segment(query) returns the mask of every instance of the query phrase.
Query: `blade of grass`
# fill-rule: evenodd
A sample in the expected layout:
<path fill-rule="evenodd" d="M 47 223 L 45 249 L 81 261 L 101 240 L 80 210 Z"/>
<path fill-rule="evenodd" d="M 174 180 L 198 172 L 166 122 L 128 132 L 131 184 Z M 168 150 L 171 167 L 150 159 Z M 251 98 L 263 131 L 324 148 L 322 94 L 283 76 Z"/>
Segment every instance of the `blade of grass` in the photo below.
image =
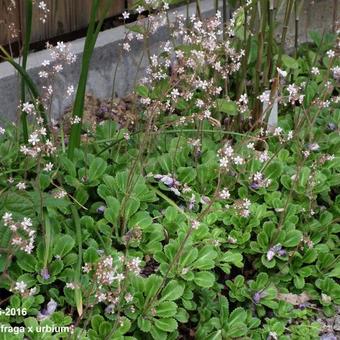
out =
<path fill-rule="evenodd" d="M 76 284 L 75 293 L 75 300 L 78 314 L 80 317 L 83 313 L 83 310 L 82 293 L 80 285 L 80 280 L 82 265 L 82 256 L 83 258 L 82 251 L 82 237 L 80 221 L 79 215 L 77 209 L 72 205 L 71 209 L 73 220 L 75 225 L 76 233 L 76 238 L 78 245 L 78 260 L 74 275 L 74 280 Z"/>
<path fill-rule="evenodd" d="M 3 53 L 4 57 L 2 57 L 5 61 L 9 62 L 19 73 L 26 85 L 29 90 L 33 100 L 38 102 L 38 111 L 44 123 L 44 127 L 46 128 L 47 133 L 47 137 L 49 137 L 50 133 L 47 116 L 45 110 L 44 106 L 41 104 L 39 99 L 40 97 L 39 91 L 34 82 L 27 72 L 21 65 L 17 63 L 11 55 L 9 55 L 7 51 L 1 46 L 0 47 L 0 51 Z"/>
<path fill-rule="evenodd" d="M 75 149 L 79 147 L 80 143 L 80 139 L 82 126 L 82 120 L 83 116 L 86 87 L 90 63 L 91 59 L 94 49 L 97 38 L 102 26 L 107 13 L 112 2 L 112 0 L 108 0 L 99 21 L 96 26 L 96 18 L 99 12 L 99 8 L 100 0 L 93 0 L 91 10 L 90 22 L 86 37 L 84 49 L 80 76 L 74 105 L 73 110 L 73 117 L 80 117 L 80 124 L 73 124 L 71 130 L 69 147 L 68 148 L 68 156 L 72 161 Z"/>
<path fill-rule="evenodd" d="M 45 210 L 44 213 L 44 222 L 45 231 L 44 229 L 45 243 L 45 247 L 44 258 L 43 269 L 47 269 L 50 257 L 51 244 L 52 236 L 52 230 L 50 221 L 47 210 Z"/>

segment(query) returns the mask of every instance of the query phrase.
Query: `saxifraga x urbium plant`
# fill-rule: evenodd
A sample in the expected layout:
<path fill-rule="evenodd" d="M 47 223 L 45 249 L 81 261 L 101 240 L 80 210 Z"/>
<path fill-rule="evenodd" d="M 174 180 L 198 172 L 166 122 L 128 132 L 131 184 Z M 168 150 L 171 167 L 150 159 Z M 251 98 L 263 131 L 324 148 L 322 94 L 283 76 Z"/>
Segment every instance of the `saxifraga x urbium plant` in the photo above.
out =
<path fill-rule="evenodd" d="M 72 115 L 66 121 L 71 129 L 64 129 L 65 120 L 52 120 L 51 111 L 55 80 L 64 69 L 72 67 L 76 58 L 69 43 L 47 44 L 51 57 L 43 62 L 39 76 L 44 83 L 40 91 L 26 70 L 30 31 L 26 29 L 21 65 L 11 57 L 11 52 L 1 48 L 3 57 L 15 67 L 21 77 L 20 130 L 10 124 L 0 128 L 0 230 L 0 284 L 3 296 L 0 307 L 4 310 L 11 308 L 17 312 L 0 315 L 1 331 L 14 339 L 40 338 L 39 327 L 47 326 L 55 330 L 43 335 L 49 339 L 235 339 L 335 339 L 337 328 L 334 321 L 340 299 L 339 276 L 340 177 L 339 40 L 335 34 L 311 33 L 312 43 L 299 46 L 296 38 L 294 56 L 285 51 L 288 22 L 293 15 L 297 36 L 300 6 L 297 1 L 283 1 L 281 5 L 285 12 L 280 39 L 275 39 L 276 1 L 241 1 L 230 20 L 226 22 L 225 6 L 212 17 L 202 19 L 200 2 L 184 11 L 188 16 L 168 10 L 171 3 L 159 1 L 137 2 L 132 10 L 122 13 L 127 35 L 121 43 L 120 58 L 128 58 L 138 40 L 143 43 L 143 52 L 136 65 L 144 75 L 135 87 L 130 113 L 124 122 L 118 120 L 111 105 L 108 118 L 89 124 L 84 121 L 85 89 L 92 51 L 110 2 L 93 1 L 80 81 L 65 85 L 66 96 L 77 94 Z M 157 50 L 151 47 L 152 35 L 166 24 L 170 40 L 162 42 Z M 41 9 L 42 21 L 48 20 L 49 9 L 45 2 L 27 1 L 26 24 L 35 5 Z M 119 60 L 112 76 L 114 98 Z M 13 334 L 13 326 L 25 326 L 25 333 Z M 128 24 L 131 14 L 137 14 L 141 20 Z M 7 22 L 13 38 L 17 31 L 12 22 Z M 145 59 L 149 64 L 143 72 Z M 16 1 L 10 1 L 12 11 Z"/>

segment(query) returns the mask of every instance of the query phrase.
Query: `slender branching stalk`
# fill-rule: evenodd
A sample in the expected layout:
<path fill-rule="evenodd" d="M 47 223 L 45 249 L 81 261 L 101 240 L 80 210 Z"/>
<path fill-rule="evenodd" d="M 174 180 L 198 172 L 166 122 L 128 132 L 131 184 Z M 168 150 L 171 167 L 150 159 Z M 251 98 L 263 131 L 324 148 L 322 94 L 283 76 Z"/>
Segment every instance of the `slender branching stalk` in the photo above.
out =
<path fill-rule="evenodd" d="M 22 67 L 26 72 L 27 62 L 31 37 L 32 27 L 32 0 L 25 0 L 25 29 L 23 42 L 22 63 Z M 26 144 L 28 141 L 28 130 L 27 113 L 22 111 L 20 116 L 24 141 Z M 21 82 L 21 103 L 24 103 L 26 100 L 26 82 L 22 77 Z"/>

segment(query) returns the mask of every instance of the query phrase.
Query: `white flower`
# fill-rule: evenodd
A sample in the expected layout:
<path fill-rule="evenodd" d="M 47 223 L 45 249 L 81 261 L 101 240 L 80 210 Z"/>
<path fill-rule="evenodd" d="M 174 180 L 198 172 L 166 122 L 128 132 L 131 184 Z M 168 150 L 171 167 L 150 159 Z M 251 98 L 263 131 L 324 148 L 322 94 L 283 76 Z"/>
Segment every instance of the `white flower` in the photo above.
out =
<path fill-rule="evenodd" d="M 26 188 L 26 184 L 23 182 L 19 182 L 16 186 L 18 190 L 25 190 Z"/>
<path fill-rule="evenodd" d="M 125 301 L 128 303 L 133 301 L 133 297 L 132 294 L 129 293 L 125 295 Z"/>
<path fill-rule="evenodd" d="M 44 168 L 44 171 L 48 172 L 52 171 L 53 167 L 53 163 L 50 162 L 46 164 Z"/>
<path fill-rule="evenodd" d="M 74 93 L 74 87 L 75 86 L 72 85 L 68 86 L 67 91 L 67 95 L 70 96 Z"/>
<path fill-rule="evenodd" d="M 220 167 L 225 168 L 227 168 L 229 164 L 229 160 L 228 157 L 224 156 L 226 157 L 222 157 L 219 161 L 220 165 Z"/>
<path fill-rule="evenodd" d="M 287 141 L 291 140 L 293 137 L 293 132 L 294 131 L 290 130 L 287 135 Z"/>
<path fill-rule="evenodd" d="M 176 100 L 177 98 L 180 94 L 178 90 L 179 89 L 174 88 L 171 92 L 171 96 L 173 100 Z"/>
<path fill-rule="evenodd" d="M 0 135 L 4 135 L 5 133 L 5 129 L 0 126 Z"/>
<path fill-rule="evenodd" d="M 280 136 L 280 135 L 283 131 L 284 130 L 280 127 L 276 127 L 278 128 L 275 128 L 273 135 L 276 136 Z"/>
<path fill-rule="evenodd" d="M 252 142 L 247 144 L 247 148 L 251 150 L 254 150 L 255 146 L 254 148 L 255 144 Z"/>
<path fill-rule="evenodd" d="M 228 190 L 225 188 L 220 192 L 220 195 L 219 195 L 221 199 L 228 199 L 230 198 L 230 194 Z"/>
<path fill-rule="evenodd" d="M 4 222 L 4 225 L 7 226 L 12 222 L 12 213 L 6 212 L 3 216 L 2 218 Z"/>
<path fill-rule="evenodd" d="M 24 217 L 23 221 L 21 222 L 21 226 L 22 226 L 24 230 L 26 230 L 30 227 L 32 226 L 32 220 L 30 218 Z"/>
<path fill-rule="evenodd" d="M 41 63 L 43 64 L 41 65 L 45 67 L 50 65 L 50 61 L 49 60 L 45 60 Z"/>
<path fill-rule="evenodd" d="M 261 102 L 264 103 L 269 103 L 270 101 L 270 91 L 265 91 L 258 97 Z"/>
<path fill-rule="evenodd" d="M 311 72 L 313 75 L 319 75 L 320 73 L 319 69 L 316 67 L 312 67 Z"/>
<path fill-rule="evenodd" d="M 77 287 L 76 286 L 74 283 L 70 282 L 68 283 L 66 283 L 66 288 L 68 288 L 73 290 Z"/>
<path fill-rule="evenodd" d="M 130 15 L 127 11 L 124 11 L 122 14 L 124 20 L 125 20 L 129 19 Z"/>
<path fill-rule="evenodd" d="M 326 53 L 329 59 L 330 58 L 334 58 L 335 56 L 335 51 L 331 50 L 328 50 Z"/>
<path fill-rule="evenodd" d="M 35 108 L 34 109 L 34 105 L 28 102 L 24 102 L 26 103 L 23 103 L 22 107 L 22 111 L 28 113 L 26 114 L 30 114 L 33 113 Z"/>
<path fill-rule="evenodd" d="M 40 71 L 39 73 L 39 77 L 42 78 L 48 78 L 48 73 L 45 71 Z"/>
<path fill-rule="evenodd" d="M 23 281 L 18 281 L 20 282 L 16 282 L 15 285 L 15 290 L 19 291 L 20 293 L 24 293 L 27 288 L 27 284 Z"/>
<path fill-rule="evenodd" d="M 58 73 L 62 71 L 63 70 L 63 66 L 60 64 L 56 65 L 54 67 L 55 72 Z"/>
<path fill-rule="evenodd" d="M 76 117 L 71 117 L 70 121 L 71 125 L 79 124 L 81 122 L 81 118 L 78 116 L 74 116 Z"/>
<path fill-rule="evenodd" d="M 211 114 L 211 113 L 208 109 L 203 112 L 204 118 L 207 118 L 205 119 L 210 118 Z"/>
<path fill-rule="evenodd" d="M 239 165 L 244 164 L 244 159 L 242 157 L 238 156 L 237 156 L 232 160 L 234 160 L 234 164 Z"/>
<path fill-rule="evenodd" d="M 60 41 L 62 42 L 57 42 L 56 49 L 60 51 L 60 52 L 64 52 L 66 48 L 66 44 L 65 46 L 64 42 Z"/>
<path fill-rule="evenodd" d="M 130 51 L 131 48 L 129 43 L 125 42 L 127 43 L 123 43 L 123 49 L 126 51 Z"/>
<path fill-rule="evenodd" d="M 339 80 L 340 80 L 340 66 L 336 66 L 332 68 L 333 75 L 334 79 Z"/>
<path fill-rule="evenodd" d="M 261 163 L 262 163 L 268 160 L 269 158 L 269 156 L 267 151 L 264 151 L 260 154 L 259 159 Z"/>
<path fill-rule="evenodd" d="M 28 142 L 34 146 L 40 141 L 40 139 L 38 133 L 35 132 L 31 134 L 28 140 Z"/>
<path fill-rule="evenodd" d="M 194 220 L 193 220 L 191 224 L 192 229 L 197 230 L 199 227 L 200 223 L 198 221 Z"/>
<path fill-rule="evenodd" d="M 38 6 L 39 8 L 40 9 L 44 11 L 48 10 L 47 9 L 47 5 L 44 1 L 40 1 Z"/>
<path fill-rule="evenodd" d="M 136 9 L 136 11 L 140 14 L 144 11 L 145 11 L 144 7 L 140 6 L 139 5 Z"/>

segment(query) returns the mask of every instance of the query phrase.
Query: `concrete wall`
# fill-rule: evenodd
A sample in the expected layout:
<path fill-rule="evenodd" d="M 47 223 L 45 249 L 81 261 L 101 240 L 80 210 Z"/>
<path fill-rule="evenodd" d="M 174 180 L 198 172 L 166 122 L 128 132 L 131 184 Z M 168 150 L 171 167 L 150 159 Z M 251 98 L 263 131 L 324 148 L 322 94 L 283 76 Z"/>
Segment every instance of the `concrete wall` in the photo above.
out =
<path fill-rule="evenodd" d="M 111 98 L 113 77 L 121 51 L 120 45 L 125 35 L 125 28 L 121 26 L 100 33 L 91 63 L 87 87 L 87 91 L 100 98 Z M 311 30 L 331 30 L 334 18 L 335 0 L 324 0 L 314 1 L 306 0 L 304 8 L 301 14 L 301 29 L 299 37 L 300 42 L 307 41 L 307 27 Z M 72 102 L 72 98 L 65 98 L 66 87 L 71 84 L 76 87 L 79 76 L 81 61 L 81 56 L 84 45 L 84 38 L 72 41 L 72 50 L 78 57 L 77 63 L 65 68 L 57 77 L 55 87 L 55 93 L 52 108 L 53 117 L 58 117 Z M 136 79 L 142 77 L 146 62 L 145 57 L 142 67 L 138 67 L 142 54 L 143 48 L 142 43 L 138 42 L 132 46 L 132 52 L 124 55 L 118 67 L 115 91 L 118 96 L 125 96 L 133 87 Z M 7 63 L 0 63 L 0 120 L 12 120 L 16 118 L 19 94 L 18 89 L 18 78 L 11 65 Z M 30 74 L 37 83 L 42 85 L 38 75 L 43 60 L 49 58 L 46 50 L 30 54 L 28 62 L 28 69 Z M 151 41 L 151 48 L 156 51 L 160 42 L 167 39 L 167 31 L 165 27 L 160 29 Z M 201 0 L 202 13 L 206 16 L 214 14 L 215 0 Z M 288 35 L 291 45 L 294 30 L 290 29 Z M 191 3 L 189 14 L 195 13 L 195 5 Z M 186 6 L 177 9 L 177 11 L 186 14 Z M 340 14 L 338 5 L 336 13 L 339 19 Z"/>

